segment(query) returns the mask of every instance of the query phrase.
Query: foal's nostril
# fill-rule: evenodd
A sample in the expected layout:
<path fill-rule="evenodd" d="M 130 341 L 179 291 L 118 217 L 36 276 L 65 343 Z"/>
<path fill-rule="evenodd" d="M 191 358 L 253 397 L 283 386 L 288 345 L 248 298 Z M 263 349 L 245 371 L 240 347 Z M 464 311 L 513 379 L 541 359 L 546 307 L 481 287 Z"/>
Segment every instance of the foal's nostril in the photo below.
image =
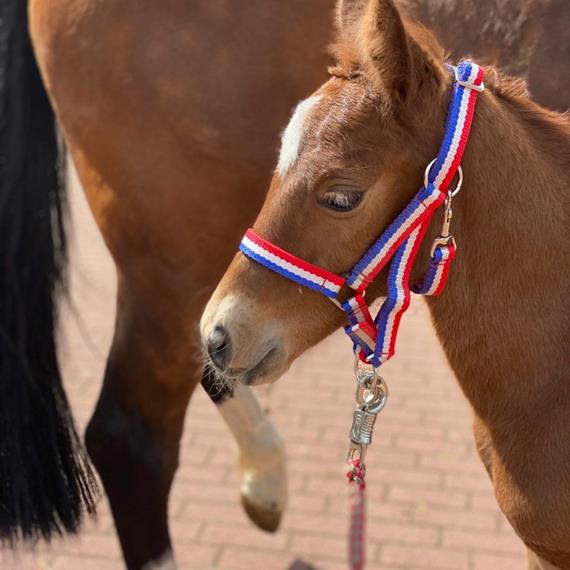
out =
<path fill-rule="evenodd" d="M 212 361 L 219 369 L 224 370 L 226 369 L 231 359 L 231 346 L 229 334 L 225 328 L 221 326 L 216 326 L 214 330 L 209 334 L 207 341 L 207 348 L 209 356 Z"/>

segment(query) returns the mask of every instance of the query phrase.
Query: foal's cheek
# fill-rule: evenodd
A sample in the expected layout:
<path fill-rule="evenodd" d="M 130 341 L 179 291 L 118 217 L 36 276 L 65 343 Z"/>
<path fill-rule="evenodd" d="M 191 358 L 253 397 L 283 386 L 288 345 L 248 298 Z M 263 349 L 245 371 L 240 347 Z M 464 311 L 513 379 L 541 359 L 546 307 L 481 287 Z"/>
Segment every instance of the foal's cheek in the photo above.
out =
<path fill-rule="evenodd" d="M 283 336 L 285 351 L 289 364 L 309 348 L 313 347 L 345 324 L 345 316 L 341 309 L 324 297 L 308 290 L 299 288 L 297 294 L 299 298 L 290 305 L 290 315 L 285 323 Z"/>

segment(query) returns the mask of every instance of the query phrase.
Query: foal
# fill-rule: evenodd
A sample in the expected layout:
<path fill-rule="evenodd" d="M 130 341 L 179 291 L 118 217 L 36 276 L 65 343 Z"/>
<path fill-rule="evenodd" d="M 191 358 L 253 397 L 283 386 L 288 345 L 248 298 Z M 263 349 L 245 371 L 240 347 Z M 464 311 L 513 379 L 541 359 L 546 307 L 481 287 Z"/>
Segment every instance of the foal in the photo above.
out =
<path fill-rule="evenodd" d="M 570 403 L 568 328 L 570 281 L 570 241 L 568 231 L 570 168 L 570 126 L 566 117 L 545 110 L 528 100 L 519 83 L 487 70 L 487 89 L 480 97 L 463 166 L 466 182 L 454 209 L 453 230 L 460 248 L 444 295 L 428 300 L 433 321 L 450 363 L 474 411 L 476 447 L 491 478 L 500 507 L 531 552 L 535 567 L 570 569 L 570 422 L 566 419 Z M 256 233 L 307 261 L 338 274 L 348 271 L 421 186 L 423 170 L 439 149 L 453 82 L 439 45 L 424 29 L 402 20 L 393 0 L 340 1 L 338 11 L 337 65 L 331 70 L 333 76 L 311 97 L 299 105 L 283 137 L 281 155 L 268 195 L 254 226 Z M 202 319 L 202 336 L 218 371 L 249 385 L 275 381 L 302 352 L 342 325 L 342 313 L 321 296 L 297 286 L 238 254 L 210 300 Z M 411 278 L 424 274 L 430 244 L 439 225 L 436 220 L 421 250 Z M 385 293 L 383 273 L 370 290 L 376 296 Z"/>

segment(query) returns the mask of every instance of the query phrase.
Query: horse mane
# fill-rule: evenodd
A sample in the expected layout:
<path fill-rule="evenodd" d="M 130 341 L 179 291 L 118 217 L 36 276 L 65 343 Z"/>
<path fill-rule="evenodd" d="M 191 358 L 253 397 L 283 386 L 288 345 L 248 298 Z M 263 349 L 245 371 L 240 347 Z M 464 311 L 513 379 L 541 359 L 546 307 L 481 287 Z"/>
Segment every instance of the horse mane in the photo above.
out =
<path fill-rule="evenodd" d="M 540 138 L 545 147 L 552 149 L 551 159 L 556 160 L 565 168 L 570 168 L 570 114 L 566 112 L 562 113 L 545 108 L 532 99 L 532 95 L 529 91 L 524 79 L 511 76 L 494 66 L 486 66 L 485 71 L 485 85 L 496 97 L 510 108 L 521 122 L 527 126 L 534 136 Z"/>

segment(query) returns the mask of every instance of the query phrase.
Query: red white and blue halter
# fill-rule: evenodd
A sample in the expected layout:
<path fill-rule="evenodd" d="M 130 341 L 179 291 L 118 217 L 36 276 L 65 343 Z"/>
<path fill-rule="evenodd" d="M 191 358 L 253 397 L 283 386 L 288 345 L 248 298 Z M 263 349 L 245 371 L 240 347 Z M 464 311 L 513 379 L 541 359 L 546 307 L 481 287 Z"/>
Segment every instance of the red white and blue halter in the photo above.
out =
<path fill-rule="evenodd" d="M 456 67 L 449 66 L 454 76 L 452 101 L 449 108 L 444 138 L 438 156 L 427 168 L 424 185 L 413 199 L 369 249 L 345 278 L 303 260 L 267 241 L 250 229 L 246 233 L 239 247 L 246 256 L 273 271 L 299 284 L 321 293 L 337 302 L 347 315 L 349 324 L 344 329 L 353 342 L 355 352 L 361 360 L 377 368 L 393 356 L 399 323 L 410 303 L 410 273 L 419 248 L 435 211 L 442 203 L 447 202 L 444 230 L 433 244 L 430 265 L 422 282 L 411 287 L 414 293 L 425 295 L 439 295 L 443 290 L 451 264 L 456 252 L 455 243 L 448 230 L 451 212 L 450 205 L 451 197 L 457 190 L 449 191 L 450 183 L 458 172 L 462 178 L 460 166 L 469 135 L 478 94 L 484 90 L 484 70 L 470 61 L 463 61 Z M 373 319 L 364 297 L 367 287 L 391 259 L 387 295 L 375 319 Z M 346 301 L 339 303 L 336 298 L 344 287 L 349 287 L 354 293 Z"/>

